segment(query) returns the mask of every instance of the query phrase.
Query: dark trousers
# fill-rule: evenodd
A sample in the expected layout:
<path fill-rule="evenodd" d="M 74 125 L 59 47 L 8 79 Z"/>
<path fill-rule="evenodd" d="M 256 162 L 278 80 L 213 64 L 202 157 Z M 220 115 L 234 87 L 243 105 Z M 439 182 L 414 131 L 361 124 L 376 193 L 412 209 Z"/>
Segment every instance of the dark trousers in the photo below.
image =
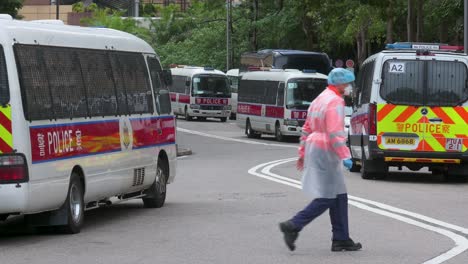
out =
<path fill-rule="evenodd" d="M 296 214 L 291 220 L 295 227 L 300 230 L 303 228 L 313 220 L 329 209 L 330 218 L 332 226 L 333 240 L 346 240 L 350 239 L 349 237 L 348 220 L 348 201 L 347 194 L 339 194 L 335 199 L 331 199 L 319 198 L 314 200 L 305 208 L 301 211 Z"/>

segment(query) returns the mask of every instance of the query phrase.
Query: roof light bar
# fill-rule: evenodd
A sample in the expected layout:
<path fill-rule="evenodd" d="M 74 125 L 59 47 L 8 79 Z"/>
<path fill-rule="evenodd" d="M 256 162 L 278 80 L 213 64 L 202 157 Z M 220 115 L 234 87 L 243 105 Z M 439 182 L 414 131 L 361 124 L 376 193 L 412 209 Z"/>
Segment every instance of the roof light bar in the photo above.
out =
<path fill-rule="evenodd" d="M 421 50 L 431 50 L 450 51 L 463 51 L 465 47 L 461 46 L 453 46 L 445 44 L 431 43 L 422 43 L 402 42 L 395 42 L 397 43 L 390 44 L 386 44 L 386 49 L 400 49 Z"/>
<path fill-rule="evenodd" d="M 309 69 L 303 69 L 302 72 L 305 73 L 317 73 L 317 70 Z"/>

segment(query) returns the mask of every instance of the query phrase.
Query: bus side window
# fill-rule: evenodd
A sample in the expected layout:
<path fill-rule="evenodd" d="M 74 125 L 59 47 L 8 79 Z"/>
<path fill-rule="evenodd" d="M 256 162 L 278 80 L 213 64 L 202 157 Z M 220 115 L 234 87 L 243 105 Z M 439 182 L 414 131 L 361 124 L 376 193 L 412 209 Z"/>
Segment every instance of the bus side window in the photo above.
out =
<path fill-rule="evenodd" d="M 8 80 L 6 65 L 3 48 L 0 44 L 0 105 L 4 106 L 9 102 L 10 98 Z"/>
<path fill-rule="evenodd" d="M 188 95 L 192 94 L 190 93 L 191 91 L 190 92 L 191 88 L 190 90 L 191 86 L 191 81 L 190 77 L 187 77 L 185 81 L 185 88 L 184 93 Z"/>
<path fill-rule="evenodd" d="M 148 57 L 148 63 L 151 80 L 153 87 L 154 94 L 157 112 L 161 115 L 164 114 L 171 114 L 171 104 L 169 91 L 163 87 L 163 81 L 162 79 L 164 75 L 162 69 L 158 60 L 154 58 Z"/>
<path fill-rule="evenodd" d="M 361 94 L 360 101 L 360 105 L 370 103 L 371 94 L 372 90 L 373 82 L 373 78 L 374 70 L 375 60 L 372 61 L 368 63 L 367 62 L 365 69 L 363 70 L 363 74 L 361 84 L 362 89 Z"/>
<path fill-rule="evenodd" d="M 286 83 L 282 82 L 280 83 L 279 83 L 277 99 L 277 106 L 283 106 L 284 104 L 284 92 L 285 84 Z"/>

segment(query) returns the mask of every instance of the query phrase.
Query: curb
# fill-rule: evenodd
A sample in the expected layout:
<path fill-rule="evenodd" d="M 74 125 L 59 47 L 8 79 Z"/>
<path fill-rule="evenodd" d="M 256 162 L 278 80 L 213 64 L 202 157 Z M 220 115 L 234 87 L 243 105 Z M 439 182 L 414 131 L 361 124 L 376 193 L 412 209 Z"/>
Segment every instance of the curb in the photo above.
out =
<path fill-rule="evenodd" d="M 193 154 L 191 149 L 187 148 L 181 148 L 177 147 L 177 157 L 184 156 L 192 155 Z"/>

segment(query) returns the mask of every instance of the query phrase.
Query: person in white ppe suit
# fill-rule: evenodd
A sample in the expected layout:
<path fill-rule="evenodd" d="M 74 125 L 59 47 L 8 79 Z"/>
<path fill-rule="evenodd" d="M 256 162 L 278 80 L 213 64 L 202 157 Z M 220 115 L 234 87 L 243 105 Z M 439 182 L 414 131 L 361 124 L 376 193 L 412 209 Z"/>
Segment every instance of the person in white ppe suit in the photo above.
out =
<path fill-rule="evenodd" d="M 352 91 L 352 83 L 356 78 L 351 71 L 341 68 L 335 68 L 328 74 L 328 86 L 311 104 L 308 110 L 307 118 L 302 130 L 301 142 L 297 164 L 298 170 L 303 171 L 302 182 L 302 188 L 304 192 L 312 201 L 309 205 L 289 220 L 280 223 L 280 229 L 283 233 L 285 243 L 291 251 L 295 250 L 295 242 L 301 230 L 309 223 L 328 209 L 332 226 L 332 251 L 355 251 L 362 248 L 361 243 L 356 243 L 349 237 L 348 222 L 348 207 L 347 192 L 344 180 L 342 163 L 349 170 L 352 165 L 350 151 L 346 144 L 347 136 L 344 131 L 344 109 L 345 105 L 343 96 L 349 96 Z"/>

